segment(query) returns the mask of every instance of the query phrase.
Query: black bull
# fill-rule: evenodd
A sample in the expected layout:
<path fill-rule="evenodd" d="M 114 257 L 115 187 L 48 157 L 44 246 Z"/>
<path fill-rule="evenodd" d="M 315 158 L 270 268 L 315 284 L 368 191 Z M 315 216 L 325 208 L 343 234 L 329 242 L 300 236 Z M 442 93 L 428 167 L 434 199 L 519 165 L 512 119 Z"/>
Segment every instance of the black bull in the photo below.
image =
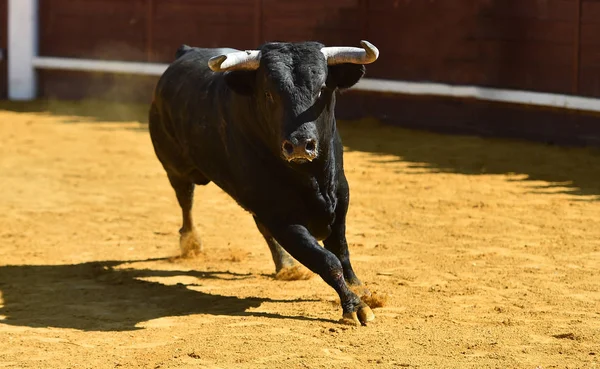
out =
<path fill-rule="evenodd" d="M 270 247 L 277 272 L 295 265 L 291 255 L 335 289 L 340 298 L 344 318 L 355 324 L 364 323 L 375 318 L 372 311 L 350 288 L 363 285 L 352 269 L 345 233 L 346 215 L 349 203 L 349 189 L 343 167 L 343 146 L 337 130 L 334 113 L 337 90 L 349 88 L 358 82 L 365 72 L 364 64 L 377 60 L 378 49 L 364 40 L 361 48 L 331 48 L 315 42 L 265 44 L 258 50 L 242 52 L 231 49 L 206 49 L 183 46 L 177 51 L 177 58 L 164 73 L 157 84 L 149 115 L 149 128 L 156 154 L 164 168 L 182 209 L 183 219 L 180 242 L 183 254 L 199 251 L 201 246 L 192 218 L 192 204 L 195 185 L 205 185 L 212 181 L 252 214 L 259 230 Z"/>

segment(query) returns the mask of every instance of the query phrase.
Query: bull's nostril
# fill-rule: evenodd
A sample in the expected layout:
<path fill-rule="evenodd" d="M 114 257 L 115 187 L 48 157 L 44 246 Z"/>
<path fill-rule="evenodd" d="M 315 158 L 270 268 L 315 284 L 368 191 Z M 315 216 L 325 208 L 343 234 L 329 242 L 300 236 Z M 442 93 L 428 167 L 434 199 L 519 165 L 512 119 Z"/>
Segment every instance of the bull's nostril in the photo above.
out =
<path fill-rule="evenodd" d="M 312 140 L 310 140 L 306 143 L 305 148 L 307 152 L 312 152 L 316 149 L 316 145 L 314 141 Z"/>
<path fill-rule="evenodd" d="M 292 143 L 291 142 L 286 140 L 283 144 L 282 146 L 284 153 L 288 155 L 292 155 L 294 151 L 294 147 Z"/>

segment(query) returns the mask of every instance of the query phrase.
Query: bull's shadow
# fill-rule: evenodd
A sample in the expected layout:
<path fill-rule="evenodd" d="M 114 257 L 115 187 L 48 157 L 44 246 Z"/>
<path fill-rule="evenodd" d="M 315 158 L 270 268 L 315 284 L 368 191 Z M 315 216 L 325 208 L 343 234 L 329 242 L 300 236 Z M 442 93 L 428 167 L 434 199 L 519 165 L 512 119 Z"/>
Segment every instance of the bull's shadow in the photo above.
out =
<path fill-rule="evenodd" d="M 271 313 L 249 312 L 248 309 L 259 307 L 264 302 L 282 302 L 299 303 L 312 300 L 274 300 L 266 298 L 242 298 L 197 292 L 182 284 L 168 285 L 138 279 L 148 277 L 190 276 L 199 278 L 199 284 L 204 279 L 216 278 L 231 280 L 231 284 L 241 279 L 253 278 L 249 275 L 226 272 L 174 271 L 141 269 L 115 269 L 118 265 L 130 262 L 124 261 L 103 261 L 69 265 L 10 265 L 0 267 L 0 289 L 4 305 L 0 309 L 0 315 L 4 316 L 2 323 L 16 326 L 69 328 L 90 331 L 123 331 L 139 329 L 138 323 L 162 317 L 201 314 L 238 316 L 257 316 L 278 319 L 314 320 L 323 321 L 328 320 L 296 316 L 285 316 Z"/>
<path fill-rule="evenodd" d="M 600 201 L 600 168 L 597 164 L 600 159 L 600 150 L 596 148 L 576 148 L 555 146 L 525 141 L 469 136 L 448 135 L 401 128 L 367 119 L 361 121 L 339 121 L 338 126 L 341 133 L 343 143 L 349 151 L 369 152 L 379 155 L 391 155 L 397 158 L 372 159 L 381 165 L 391 162 L 400 161 L 408 163 L 411 168 L 425 172 L 459 173 L 473 175 L 505 174 L 512 173 L 524 176 L 518 181 L 544 181 L 549 183 L 528 185 L 532 193 L 562 193 L 581 196 L 582 201 Z"/>

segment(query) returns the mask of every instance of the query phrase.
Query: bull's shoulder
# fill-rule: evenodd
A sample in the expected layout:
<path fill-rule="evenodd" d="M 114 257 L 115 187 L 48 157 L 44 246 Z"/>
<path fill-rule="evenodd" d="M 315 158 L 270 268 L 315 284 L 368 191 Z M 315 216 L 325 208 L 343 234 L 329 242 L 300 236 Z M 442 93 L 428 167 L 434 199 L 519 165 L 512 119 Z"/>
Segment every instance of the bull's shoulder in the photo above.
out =
<path fill-rule="evenodd" d="M 167 86 L 171 86 L 175 90 L 180 90 L 181 86 L 186 85 L 194 86 L 194 88 L 202 90 L 204 86 L 214 80 L 218 80 L 220 75 L 211 71 L 208 65 L 208 61 L 213 57 L 235 51 L 235 49 L 221 48 L 206 48 L 192 47 L 184 44 L 180 46 L 176 53 L 176 58 L 168 67 L 162 75 L 158 83 L 158 89 L 161 90 Z"/>
<path fill-rule="evenodd" d="M 197 100 L 201 97 L 204 99 L 211 89 L 217 89 L 223 76 L 211 71 L 208 65 L 208 60 L 212 57 L 220 54 L 229 49 L 215 49 L 192 47 L 184 44 L 176 52 L 177 59 L 172 62 L 158 80 L 154 94 L 156 99 L 170 99 Z"/>
<path fill-rule="evenodd" d="M 193 50 L 193 48 L 185 44 L 182 44 L 177 50 L 175 55 L 176 59 L 177 59 L 184 55 L 188 52 L 192 50 Z"/>
<path fill-rule="evenodd" d="M 226 54 L 239 51 L 239 50 L 231 48 L 209 48 L 193 47 L 186 44 L 182 44 L 176 51 L 175 55 L 177 60 L 183 57 L 187 56 L 188 58 L 195 59 L 199 58 L 208 60 L 212 57 Z"/>

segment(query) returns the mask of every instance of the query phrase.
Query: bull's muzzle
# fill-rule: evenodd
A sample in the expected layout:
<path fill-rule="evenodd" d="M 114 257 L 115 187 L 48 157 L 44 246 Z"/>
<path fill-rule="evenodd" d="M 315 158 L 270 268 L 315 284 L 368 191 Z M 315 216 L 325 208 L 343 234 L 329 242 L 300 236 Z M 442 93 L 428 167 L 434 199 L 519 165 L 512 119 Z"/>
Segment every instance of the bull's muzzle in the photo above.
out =
<path fill-rule="evenodd" d="M 301 163 L 313 161 L 317 157 L 318 153 L 318 144 L 316 140 L 311 138 L 306 139 L 300 139 L 284 140 L 282 144 L 282 153 L 284 158 L 289 162 Z"/>

